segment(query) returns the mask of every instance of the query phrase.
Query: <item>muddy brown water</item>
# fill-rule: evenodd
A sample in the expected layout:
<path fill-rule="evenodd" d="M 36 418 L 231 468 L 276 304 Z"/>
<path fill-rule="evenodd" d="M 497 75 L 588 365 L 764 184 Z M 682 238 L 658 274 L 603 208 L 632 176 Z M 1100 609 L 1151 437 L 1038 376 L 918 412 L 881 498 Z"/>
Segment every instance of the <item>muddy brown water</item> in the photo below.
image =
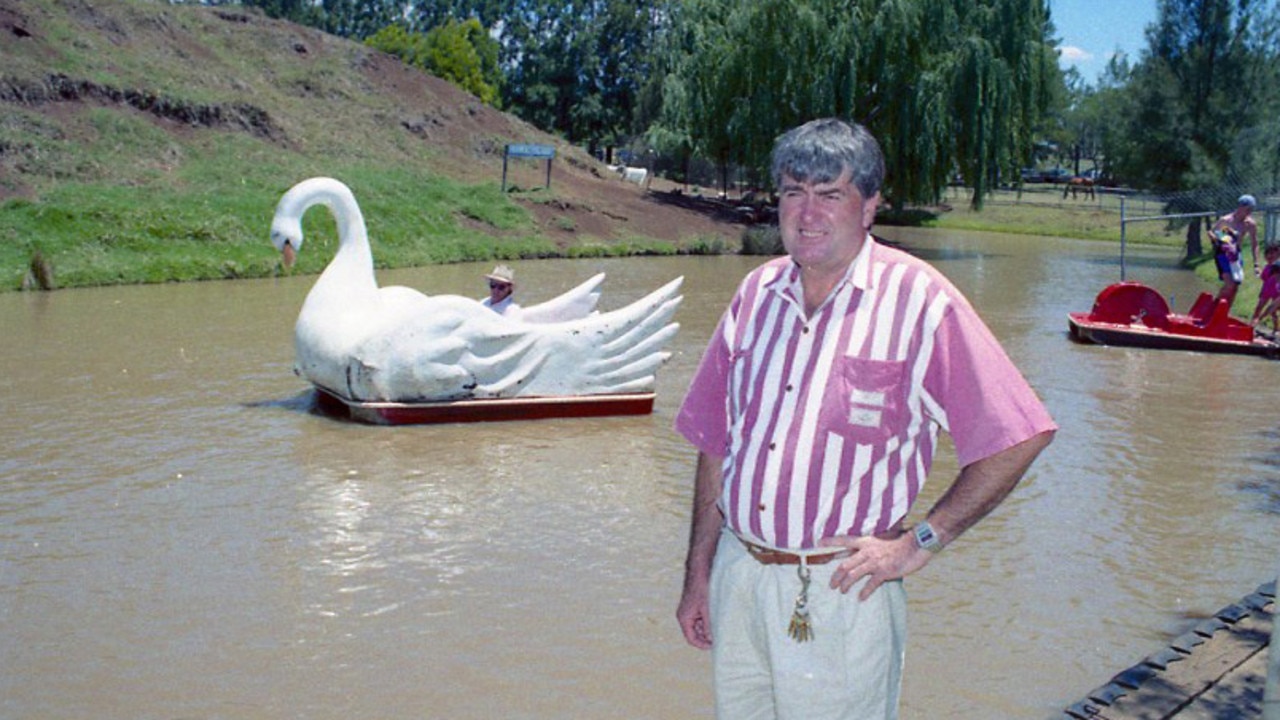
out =
<path fill-rule="evenodd" d="M 541 300 L 600 270 L 608 273 L 603 306 L 616 307 L 681 274 L 686 278 L 673 357 L 660 374 L 656 412 L 645 417 L 387 428 L 343 423 L 308 412 L 310 392 L 292 373 L 292 322 L 314 277 L 0 295 L 0 398 L 0 716 L 16 718 L 711 718 L 708 657 L 684 644 L 674 620 L 686 535 L 693 453 L 670 429 L 672 416 L 709 334 L 737 281 L 760 258 L 725 257 L 517 262 L 523 302 Z M 938 265 L 968 294 L 1049 406 L 1063 431 L 1010 501 L 908 583 L 911 615 L 903 717 L 1046 718 L 1273 576 L 1280 539 L 1280 433 L 1275 423 L 1280 364 L 1255 358 L 1081 346 L 1067 339 L 1065 313 L 1089 307 L 1098 289 L 1119 277 L 1115 245 L 1040 238 L 886 229 L 886 233 Z M 1130 250 L 1127 275 L 1152 283 L 1184 310 L 1198 288 L 1170 251 Z M 482 264 L 381 272 L 380 281 L 481 297 Z M 924 500 L 931 503 L 956 469 L 948 450 L 938 462 Z"/>

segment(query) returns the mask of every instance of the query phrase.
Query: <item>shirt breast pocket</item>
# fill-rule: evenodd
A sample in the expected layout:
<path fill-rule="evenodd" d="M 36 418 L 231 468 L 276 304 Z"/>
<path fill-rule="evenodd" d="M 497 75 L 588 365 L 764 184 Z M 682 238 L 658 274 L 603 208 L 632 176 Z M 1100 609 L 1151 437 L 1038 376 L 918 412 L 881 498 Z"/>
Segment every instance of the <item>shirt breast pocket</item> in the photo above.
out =
<path fill-rule="evenodd" d="M 827 395 L 822 412 L 824 428 L 858 444 L 882 443 L 904 431 L 907 421 L 906 407 L 907 385 L 906 380 L 907 362 L 871 360 L 852 357 L 843 357 L 837 360 L 828 384 Z"/>

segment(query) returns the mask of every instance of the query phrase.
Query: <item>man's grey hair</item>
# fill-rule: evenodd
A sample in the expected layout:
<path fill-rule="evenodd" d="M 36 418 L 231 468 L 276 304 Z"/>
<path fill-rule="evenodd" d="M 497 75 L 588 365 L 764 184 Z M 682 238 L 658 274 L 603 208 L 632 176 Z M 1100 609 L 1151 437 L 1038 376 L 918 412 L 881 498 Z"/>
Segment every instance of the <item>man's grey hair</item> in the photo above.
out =
<path fill-rule="evenodd" d="M 864 126 L 834 118 L 812 120 L 787 132 L 775 141 L 772 157 L 772 177 L 776 188 L 780 186 L 785 175 L 803 183 L 829 183 L 838 179 L 847 169 L 850 173 L 851 181 L 864 198 L 871 198 L 879 192 L 885 176 L 884 158 L 878 142 Z"/>

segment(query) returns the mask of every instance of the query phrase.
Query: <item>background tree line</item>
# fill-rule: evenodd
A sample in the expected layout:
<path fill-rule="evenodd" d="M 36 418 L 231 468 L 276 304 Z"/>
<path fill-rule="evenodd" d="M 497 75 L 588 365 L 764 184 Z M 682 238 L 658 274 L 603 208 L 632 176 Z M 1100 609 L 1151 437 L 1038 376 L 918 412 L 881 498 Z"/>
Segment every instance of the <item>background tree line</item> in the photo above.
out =
<path fill-rule="evenodd" d="M 1001 184 L 1017 182 L 1019 168 L 1035 162 L 1037 147 L 1055 146 L 1074 172 L 1089 164 L 1132 186 L 1166 191 L 1205 188 L 1227 197 L 1242 185 L 1263 193 L 1280 183 L 1280 19 L 1275 0 L 1157 0 L 1158 20 L 1146 29 L 1146 46 L 1136 58 L 1117 58 L 1096 85 L 1058 67 L 1055 30 L 1046 0 L 446 0 L 239 0 L 244 5 L 373 45 L 463 86 L 483 100 L 592 151 L 611 145 L 650 150 L 683 178 L 695 160 L 711 161 L 726 186 L 731 168 L 762 187 L 769 149 L 778 132 L 809 118 L 833 114 L 865 123 L 882 140 L 891 170 L 885 196 L 895 204 L 935 201 L 956 177 L 972 189 L 975 205 Z"/>

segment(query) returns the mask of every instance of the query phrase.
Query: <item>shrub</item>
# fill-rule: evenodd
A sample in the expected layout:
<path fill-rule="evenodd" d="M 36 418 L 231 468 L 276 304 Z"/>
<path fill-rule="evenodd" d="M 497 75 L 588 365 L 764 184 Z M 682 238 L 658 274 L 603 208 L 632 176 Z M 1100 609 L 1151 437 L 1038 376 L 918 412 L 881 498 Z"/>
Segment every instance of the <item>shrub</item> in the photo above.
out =
<path fill-rule="evenodd" d="M 785 253 L 779 229 L 776 225 L 755 225 L 748 228 L 743 234 L 741 253 L 745 255 L 780 255 Z"/>

